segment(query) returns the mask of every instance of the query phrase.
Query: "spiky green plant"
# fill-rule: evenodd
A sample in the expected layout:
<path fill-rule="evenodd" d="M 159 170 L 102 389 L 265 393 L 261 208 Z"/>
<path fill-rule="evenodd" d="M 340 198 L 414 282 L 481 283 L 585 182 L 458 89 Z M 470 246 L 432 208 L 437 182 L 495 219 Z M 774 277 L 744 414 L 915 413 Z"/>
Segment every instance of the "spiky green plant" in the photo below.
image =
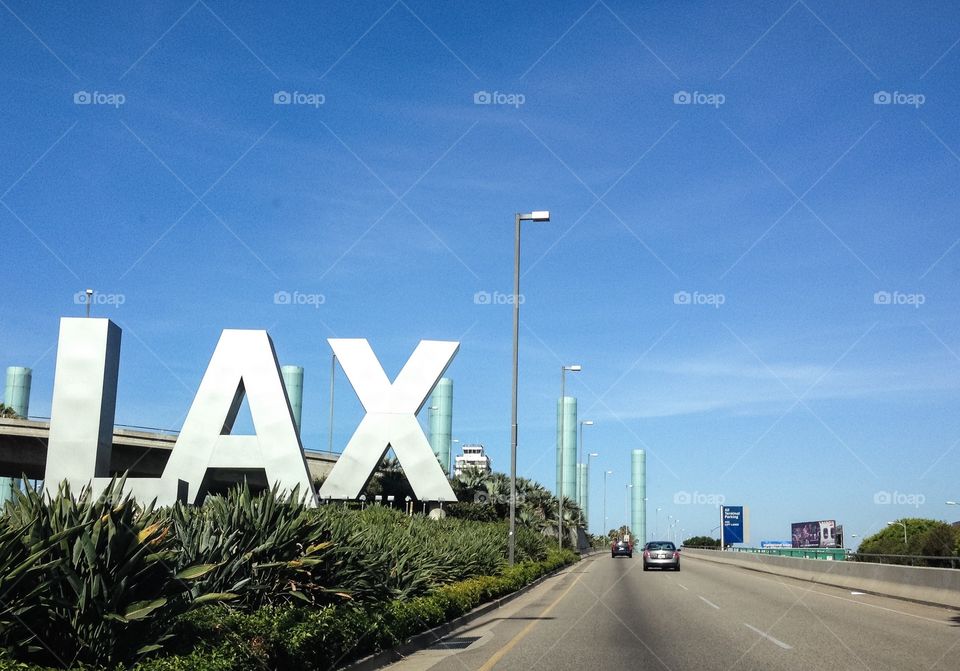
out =
<path fill-rule="evenodd" d="M 342 590 L 338 589 L 329 531 L 320 517 L 307 507 L 297 488 L 286 497 L 276 488 L 255 496 L 245 484 L 230 490 L 225 496 L 208 496 L 202 506 L 179 504 L 164 512 L 179 543 L 178 566 L 183 567 L 198 564 L 211 564 L 215 567 L 193 585 L 194 595 L 219 594 L 221 599 L 231 599 L 237 605 L 248 609 L 295 600 L 313 604 L 343 600 Z"/>
<path fill-rule="evenodd" d="M 18 658 L 47 664 L 72 665 L 78 663 L 109 665 L 128 663 L 141 655 L 161 648 L 173 619 L 190 607 L 187 580 L 202 576 L 211 567 L 193 566 L 178 574 L 175 569 L 175 544 L 165 523 L 151 507 L 142 508 L 128 496 L 120 496 L 122 483 L 114 482 L 100 497 L 93 497 L 87 487 L 75 498 L 65 483 L 54 497 L 46 499 L 31 489 L 16 491 L 14 499 L 6 504 L 2 521 L 7 530 L 1 537 L 11 544 L 10 532 L 19 531 L 19 541 L 42 570 L 25 570 L 21 588 L 36 596 L 41 607 L 22 610 L 3 623 L 0 639 Z M 7 556 L 18 554 L 12 549 Z"/>

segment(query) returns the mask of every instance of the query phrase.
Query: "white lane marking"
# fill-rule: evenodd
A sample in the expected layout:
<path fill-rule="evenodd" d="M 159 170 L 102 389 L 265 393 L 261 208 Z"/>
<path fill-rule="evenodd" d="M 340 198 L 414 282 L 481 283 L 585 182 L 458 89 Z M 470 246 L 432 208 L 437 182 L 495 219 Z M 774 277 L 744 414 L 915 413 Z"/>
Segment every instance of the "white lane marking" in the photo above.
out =
<path fill-rule="evenodd" d="M 861 595 L 865 595 L 865 593 L 863 592 L 855 591 L 851 591 L 850 594 L 853 595 L 857 596 Z"/>
<path fill-rule="evenodd" d="M 689 591 L 689 589 L 685 586 L 683 584 L 677 583 L 678 586 L 685 590 Z"/>
<path fill-rule="evenodd" d="M 945 624 L 944 620 L 931 618 L 895 609 L 861 601 L 850 599 L 839 595 L 826 593 L 812 589 L 819 584 L 814 583 L 804 590 L 804 594 L 812 594 L 843 601 L 847 603 L 871 608 L 938 624 Z M 785 581 L 790 580 L 796 583 L 804 584 L 808 582 L 784 576 L 778 576 L 778 580 L 760 577 L 761 572 L 757 571 L 756 579 L 766 581 L 782 587 L 790 587 Z M 726 568 L 735 572 L 749 570 L 732 565 L 714 563 L 712 566 Z M 927 608 L 931 609 L 950 610 L 946 607 L 929 604 L 920 604 Z M 894 600 L 894 597 L 885 597 L 881 595 L 874 595 L 880 599 Z M 833 586 L 820 584 L 823 588 L 832 588 Z M 706 562 L 710 560 L 700 560 Z"/>
<path fill-rule="evenodd" d="M 720 607 L 702 596 L 698 595 L 698 598 L 705 602 L 707 604 L 715 609 L 720 609 Z"/>
<path fill-rule="evenodd" d="M 744 625 L 753 631 L 765 638 L 769 640 L 778 646 L 784 649 L 789 650 L 793 647 L 771 636 L 757 628 L 745 622 Z"/>

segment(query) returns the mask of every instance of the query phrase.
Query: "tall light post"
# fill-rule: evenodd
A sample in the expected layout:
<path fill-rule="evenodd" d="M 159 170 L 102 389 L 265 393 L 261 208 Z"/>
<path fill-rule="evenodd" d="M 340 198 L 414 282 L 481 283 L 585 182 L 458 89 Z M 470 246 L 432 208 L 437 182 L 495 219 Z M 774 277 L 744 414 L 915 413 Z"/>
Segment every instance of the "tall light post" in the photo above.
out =
<path fill-rule="evenodd" d="M 583 504 L 580 509 L 581 521 L 581 525 L 583 525 L 583 516 L 584 508 L 589 497 L 588 495 L 589 479 L 589 467 L 590 459 L 594 457 L 598 457 L 600 453 L 587 453 L 587 459 L 585 475 L 587 480 L 582 487 L 582 492 Z M 586 522 L 585 531 L 589 526 L 589 517 L 588 515 Z"/>
<path fill-rule="evenodd" d="M 559 451 L 559 467 L 560 475 L 558 491 L 558 539 L 559 549 L 562 550 L 563 530 L 563 514 L 564 480 L 565 424 L 566 405 L 565 402 L 565 376 L 567 372 L 580 372 L 583 367 L 579 364 L 561 366 L 560 422 Z"/>
<path fill-rule="evenodd" d="M 625 487 L 625 515 L 624 513 L 625 521 L 624 526 L 630 529 L 630 532 L 632 533 L 635 531 L 629 526 L 630 519 L 629 512 L 630 492 L 629 490 L 633 488 L 633 485 L 628 483 Z"/>
<path fill-rule="evenodd" d="M 333 435 L 334 413 L 335 372 L 337 359 L 336 354 L 332 354 L 330 376 L 330 391 L 329 414 L 328 447 L 328 451 L 332 453 L 333 451 Z"/>
<path fill-rule="evenodd" d="M 583 425 L 594 426 L 594 420 L 580 420 L 578 427 L 578 436 L 577 447 L 578 451 L 577 462 L 578 466 L 577 471 L 577 489 L 576 494 L 578 499 L 577 503 L 581 509 L 580 521 L 582 526 L 582 509 L 586 500 L 586 483 L 580 483 L 579 465 L 585 463 L 583 457 Z M 588 466 L 585 476 L 590 472 Z"/>
<path fill-rule="evenodd" d="M 536 221 L 547 222 L 551 219 L 548 211 L 535 211 L 527 214 L 515 213 L 515 232 L 514 249 L 515 253 L 514 276 L 513 305 L 513 350 L 512 373 L 511 431 L 510 504 L 508 543 L 508 565 L 514 565 L 515 547 L 516 489 L 516 471 L 518 428 L 517 398 L 518 392 L 519 304 L 520 285 L 521 221 Z"/>
<path fill-rule="evenodd" d="M 85 290 L 86 298 L 86 317 L 88 318 L 90 317 L 92 300 L 94 292 L 94 290 L 89 288 Z"/>
<path fill-rule="evenodd" d="M 592 426 L 596 423 L 592 420 L 579 420 L 578 439 L 578 463 L 583 463 L 583 450 L 582 445 L 583 425 Z"/>
<path fill-rule="evenodd" d="M 903 527 L 904 535 L 904 544 L 906 548 L 908 542 L 907 539 L 907 528 L 906 524 L 902 522 L 895 521 L 893 522 L 888 522 L 888 525 L 899 525 Z"/>
<path fill-rule="evenodd" d="M 606 493 L 606 488 L 607 476 L 613 474 L 613 470 L 606 470 L 604 474 L 603 485 L 603 527 L 605 527 L 604 533 L 607 533 L 609 530 L 606 512 L 606 504 L 607 500 Z"/>
<path fill-rule="evenodd" d="M 656 509 L 655 518 L 655 534 L 658 539 L 659 539 L 659 523 L 658 521 L 659 517 L 659 513 L 662 509 L 661 507 L 657 507 Z"/>

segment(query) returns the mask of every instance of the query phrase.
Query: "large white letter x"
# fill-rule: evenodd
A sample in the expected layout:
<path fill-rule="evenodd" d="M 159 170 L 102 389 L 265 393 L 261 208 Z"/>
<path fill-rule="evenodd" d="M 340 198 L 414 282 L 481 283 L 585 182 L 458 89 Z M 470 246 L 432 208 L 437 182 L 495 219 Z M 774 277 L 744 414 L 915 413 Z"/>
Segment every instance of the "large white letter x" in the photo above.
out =
<path fill-rule="evenodd" d="M 392 385 L 366 339 L 328 339 L 329 343 L 367 413 L 362 420 L 319 492 L 321 498 L 355 499 L 365 487 L 388 448 L 392 448 L 418 499 L 425 501 L 457 501 L 454 493 L 417 420 L 416 415 L 458 351 L 460 342 L 438 341 L 421 341 Z"/>

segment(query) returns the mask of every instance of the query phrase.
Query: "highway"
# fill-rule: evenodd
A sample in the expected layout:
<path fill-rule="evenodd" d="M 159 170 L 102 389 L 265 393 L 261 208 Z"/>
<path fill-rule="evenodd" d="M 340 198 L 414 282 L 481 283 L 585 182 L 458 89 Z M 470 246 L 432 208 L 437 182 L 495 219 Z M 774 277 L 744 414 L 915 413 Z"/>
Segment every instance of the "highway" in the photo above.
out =
<path fill-rule="evenodd" d="M 960 612 L 779 577 L 683 556 L 680 572 L 643 571 L 640 557 L 611 559 L 607 552 L 588 558 L 503 606 L 462 627 L 434 645 L 388 667 L 394 671 L 465 671 L 551 669 L 775 670 L 920 669 L 960 669 Z"/>

